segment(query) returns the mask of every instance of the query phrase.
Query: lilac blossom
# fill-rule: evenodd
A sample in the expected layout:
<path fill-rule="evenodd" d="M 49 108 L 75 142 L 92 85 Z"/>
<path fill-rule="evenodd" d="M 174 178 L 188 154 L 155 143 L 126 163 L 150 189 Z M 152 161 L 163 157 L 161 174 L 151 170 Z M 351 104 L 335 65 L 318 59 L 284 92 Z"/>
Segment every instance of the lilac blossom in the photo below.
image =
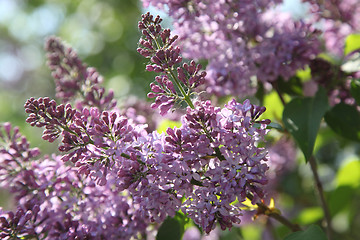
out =
<path fill-rule="evenodd" d="M 68 152 L 61 158 L 65 161 L 71 161 L 79 168 L 79 172 L 89 175 L 101 185 L 106 184 L 106 177 L 109 173 L 109 169 L 113 164 L 113 158 L 118 157 L 127 150 L 129 144 L 139 136 L 146 133 L 144 125 L 133 126 L 125 117 L 121 116 L 116 112 L 101 112 L 96 108 L 84 108 L 81 112 L 74 109 L 68 103 L 65 108 L 64 104 L 57 105 L 55 101 L 48 98 L 41 98 L 37 99 L 31 98 L 25 104 L 25 111 L 30 114 L 26 121 L 33 126 L 41 127 L 45 126 L 45 130 L 43 134 L 43 139 L 52 142 L 61 136 L 63 144 L 58 147 L 61 152 Z M 115 147 L 119 152 L 113 150 Z"/>
<path fill-rule="evenodd" d="M 254 60 L 258 67 L 257 77 L 260 81 L 269 82 L 273 81 L 280 77 L 288 79 L 294 75 L 298 69 L 304 68 L 310 61 L 316 57 L 320 45 L 316 38 L 317 37 L 316 30 L 313 30 L 310 25 L 300 21 L 294 22 L 289 14 L 268 11 L 264 16 L 264 22 L 271 23 L 273 30 L 267 30 L 269 31 L 273 31 L 271 38 L 266 36 L 258 46 L 253 48 L 256 52 Z"/>
<path fill-rule="evenodd" d="M 35 229 L 37 227 L 34 223 L 36 218 L 39 211 L 39 206 L 36 205 L 31 209 L 25 211 L 21 208 L 18 208 L 16 212 L 8 211 L 2 211 L 0 208 L 0 239 L 11 239 L 32 238 L 36 238 L 37 236 Z"/>
<path fill-rule="evenodd" d="M 178 37 L 177 35 L 171 37 L 171 31 L 168 29 L 163 29 L 160 24 L 163 20 L 158 16 L 154 18 L 150 13 L 142 14 L 142 20 L 139 22 L 138 27 L 142 32 L 143 37 L 139 41 L 139 48 L 136 50 L 143 56 L 150 59 L 150 63 L 146 66 L 146 70 L 163 74 L 155 78 L 155 82 L 150 85 L 151 91 L 147 96 L 151 98 L 156 98 L 152 108 L 159 108 L 161 116 L 167 114 L 174 105 L 176 103 L 186 102 L 190 107 L 192 104 L 190 97 L 194 93 L 193 90 L 204 83 L 205 81 L 206 72 L 201 71 L 202 66 L 192 61 L 188 64 L 184 62 L 181 66 L 182 58 L 180 54 L 180 48 L 174 44 Z"/>
<path fill-rule="evenodd" d="M 317 32 L 309 26 L 299 21 L 295 21 L 290 18 L 278 13 L 274 14 L 273 7 L 282 1 L 216 1 L 212 0 L 180 1 L 142 0 L 145 6 L 152 5 L 163 9 L 167 6 L 168 12 L 174 22 L 174 30 L 180 36 L 178 41 L 185 57 L 193 59 L 208 59 L 207 73 L 207 90 L 221 96 L 228 95 L 246 96 L 255 94 L 257 84 L 254 77 L 261 82 L 274 82 L 280 77 L 286 80 L 300 68 L 304 68 L 319 52 L 317 36 Z"/>
<path fill-rule="evenodd" d="M 125 188 L 131 189 L 135 186 L 137 191 L 152 189 L 152 184 L 157 180 L 148 181 L 153 169 L 159 169 L 156 173 L 162 177 L 153 191 L 157 188 L 169 190 L 174 194 L 169 201 L 174 203 L 168 208 L 173 210 L 180 209 L 207 233 L 213 230 L 218 222 L 223 230 L 231 227 L 240 222 L 241 208 L 232 204 L 237 199 L 242 202 L 251 195 L 254 203 L 265 196 L 261 186 L 268 182 L 265 176 L 267 155 L 263 148 L 256 148 L 256 142 L 261 141 L 267 132 L 266 127 L 270 120 L 258 120 L 259 116 L 265 111 L 264 107 L 253 106 L 248 99 L 242 105 L 233 100 L 222 109 L 215 107 L 208 101 L 197 101 L 193 103 L 191 98 L 184 99 L 188 105 L 187 112 L 182 119 L 182 124 L 180 128 L 168 129 L 165 141 L 158 142 L 158 148 L 163 150 L 150 155 L 156 157 L 148 164 L 149 158 L 140 156 L 130 155 L 129 164 L 122 164 L 128 171 L 122 175 Z M 173 55 L 177 57 L 179 52 L 171 54 L 172 48 L 168 54 L 160 53 L 155 50 L 158 46 L 156 39 L 161 37 L 160 19 L 156 16 L 155 20 L 147 12 L 139 24 L 140 29 L 147 40 L 141 39 L 139 52 L 145 57 L 150 58 L 153 64 L 146 69 L 164 74 L 156 78 L 157 84 L 151 84 L 152 91 L 148 97 L 157 97 L 153 106 L 161 108 L 161 104 L 168 106 L 167 102 L 173 99 L 164 98 L 165 93 L 173 95 L 174 101 L 178 90 L 184 98 L 192 95 L 190 91 L 184 94 L 184 89 L 189 90 L 203 83 L 204 74 L 197 75 L 200 71 L 201 66 L 192 61 L 188 64 L 184 64 L 176 69 L 177 75 L 175 75 Z M 186 196 L 183 205 L 175 202 L 180 196 Z M 169 197 L 160 192 L 156 195 L 160 199 Z M 161 43 L 166 47 L 166 40 Z M 165 169 L 167 174 L 161 174 Z M 174 82 L 178 89 L 174 89 Z M 170 108 L 165 108 L 166 113 Z M 160 135 L 157 139 L 163 139 Z"/>
<path fill-rule="evenodd" d="M 19 157 L 25 150 L 14 148 L 14 142 L 25 141 L 15 128 L 14 133 L 5 139 L 8 144 L 1 144 L 0 165 L 2 179 L 1 186 L 8 189 L 13 193 L 18 205 L 16 212 L 8 211 L 0 211 L 0 221 L 1 237 L 13 239 L 22 237 L 40 239 L 44 238 L 61 239 L 129 239 L 145 232 L 150 220 L 143 217 L 138 207 L 131 199 L 126 191 L 120 194 L 114 187 L 114 181 L 110 180 L 107 185 L 99 186 L 89 178 L 85 178 L 77 172 L 77 169 L 72 166 L 66 166 L 59 156 L 46 157 L 42 159 L 35 159 L 35 155 L 30 161 L 25 155 L 23 158 Z M 0 128 L 6 132 L 12 132 L 11 126 L 8 124 Z"/>
<path fill-rule="evenodd" d="M 33 125 L 45 126 L 49 128 L 60 126 L 60 131 L 56 132 L 58 137 L 62 136 L 62 144 L 58 149 L 66 154 L 62 156 L 62 161 L 71 161 L 76 167 L 79 174 L 87 176 L 100 186 L 105 186 L 110 180 L 114 182 L 119 192 L 127 189 L 131 192 L 135 204 L 139 204 L 141 217 L 162 223 L 168 215 L 173 216 L 181 204 L 180 197 L 171 190 L 171 185 L 167 181 L 166 174 L 173 171 L 165 161 L 165 157 L 162 153 L 162 136 L 155 133 L 150 135 L 144 130 L 145 126 L 132 124 L 128 119 L 113 112 L 105 111 L 101 113 L 95 108 L 88 109 L 84 108 L 82 112 L 76 112 L 66 121 L 59 123 L 65 114 L 52 114 L 52 107 L 42 112 L 43 107 L 39 106 L 41 100 L 30 99 L 26 105 L 27 112 L 34 114 L 26 120 Z M 43 122 L 36 114 L 51 116 Z M 155 199 L 149 196 L 159 196 Z M 60 105 L 53 108 L 58 109 Z"/>
<path fill-rule="evenodd" d="M 78 103 L 87 106 L 95 106 L 105 110 L 113 108 L 117 102 L 113 99 L 114 95 L 113 90 L 106 94 L 105 89 L 100 85 L 103 81 L 103 79 L 96 70 L 95 68 L 89 67 L 82 63 L 77 54 L 71 47 L 67 47 L 58 37 L 49 37 L 46 42 L 45 49 L 47 52 L 48 66 L 52 71 L 52 75 L 55 81 L 56 89 L 56 96 L 64 102 L 67 102 L 71 100 L 77 100 Z"/>
<path fill-rule="evenodd" d="M 70 120 L 61 123 L 63 142 L 59 149 L 64 152 L 69 152 L 62 157 L 62 161 L 70 161 L 74 163 L 78 173 L 83 174 L 100 186 L 105 186 L 113 182 L 119 191 L 128 190 L 133 199 L 133 203 L 139 206 L 139 213 L 142 218 L 159 223 L 165 220 L 166 216 L 174 216 L 177 211 L 181 209 L 208 233 L 215 227 L 215 223 L 219 223 L 222 229 L 231 228 L 234 223 L 239 223 L 241 214 L 240 208 L 232 204 L 237 197 L 240 203 L 245 200 L 248 194 L 252 195 L 255 202 L 265 196 L 261 186 L 268 182 L 265 176 L 267 156 L 264 149 L 256 147 L 256 142 L 261 141 L 267 132 L 266 127 L 269 120 L 257 120 L 266 108 L 252 105 L 248 100 L 241 104 L 232 99 L 223 109 L 212 106 L 210 102 L 199 102 L 195 104 L 195 110 L 189 107 L 182 121 L 182 128 L 167 129 L 167 135 L 155 133 L 147 134 L 142 127 L 132 124 L 125 118 L 114 113 L 104 112 L 100 113 L 96 108 L 75 112 Z M 44 109 L 33 103 L 42 102 L 33 100 L 26 105 L 28 112 L 36 115 L 34 109 Z M 53 117 L 48 120 L 49 124 L 58 124 L 58 118 L 63 118 L 64 114 L 55 115 L 49 110 L 49 114 Z M 32 116 L 30 123 L 39 118 Z M 180 200 L 183 196 L 187 196 L 184 203 Z M 37 125 L 42 126 L 46 124 L 41 121 Z M 49 109 L 58 109 L 53 106 Z"/>
<path fill-rule="evenodd" d="M 177 97 L 176 91 L 172 82 L 168 79 L 167 75 L 163 75 L 159 76 L 156 76 L 155 79 L 157 83 L 158 84 L 152 83 L 150 84 L 151 90 L 152 92 L 148 93 L 147 97 L 152 98 L 156 98 L 154 103 L 151 106 L 151 108 L 159 108 L 160 110 L 160 114 L 163 115 L 167 114 L 167 113 L 173 106 Z"/>
<path fill-rule="evenodd" d="M 190 182 L 193 186 L 182 207 L 182 211 L 186 214 L 207 233 L 214 229 L 217 221 L 222 229 L 231 228 L 233 224 L 240 222 L 241 211 L 239 206 L 232 205 L 236 198 L 241 202 L 245 200 L 248 194 L 252 194 L 255 200 L 265 197 L 261 186 L 267 182 L 265 172 L 268 168 L 265 162 L 267 161 L 266 152 L 261 148 L 257 148 L 255 142 L 260 141 L 267 132 L 266 127 L 268 120 L 259 121 L 260 127 L 256 128 L 253 124 L 265 109 L 257 107 L 246 101 L 241 105 L 232 99 L 223 109 L 212 106 L 210 102 L 197 102 L 194 109 L 188 108 L 187 113 L 183 118 L 183 126 L 178 129 L 168 129 L 168 135 L 165 139 L 170 145 L 167 149 L 173 159 L 183 159 L 180 166 L 186 174 L 178 175 L 174 188 Z"/>

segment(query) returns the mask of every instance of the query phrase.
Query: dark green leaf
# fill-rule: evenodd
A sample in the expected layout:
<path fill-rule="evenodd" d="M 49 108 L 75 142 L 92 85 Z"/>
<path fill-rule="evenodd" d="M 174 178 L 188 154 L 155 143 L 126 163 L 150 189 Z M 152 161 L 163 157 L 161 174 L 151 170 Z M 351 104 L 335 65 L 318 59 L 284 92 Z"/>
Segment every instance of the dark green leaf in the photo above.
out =
<path fill-rule="evenodd" d="M 284 240 L 327 240 L 327 238 L 326 236 L 320 227 L 316 225 L 312 225 L 307 229 L 308 230 L 295 232 L 287 236 Z"/>
<path fill-rule="evenodd" d="M 353 96 L 356 101 L 357 105 L 360 105 L 360 79 L 353 79 L 351 83 L 351 87 L 350 92 L 351 90 L 351 95 Z"/>
<path fill-rule="evenodd" d="M 168 217 L 166 219 L 162 224 L 159 229 L 156 238 L 156 240 L 167 240 L 171 239 L 175 240 L 179 240 L 181 239 L 184 232 L 184 228 L 185 222 L 182 218 L 177 215 L 174 218 Z"/>
<path fill-rule="evenodd" d="M 342 103 L 335 105 L 332 109 L 327 112 L 325 116 L 325 120 L 332 130 L 338 134 L 348 139 L 356 141 L 360 141 L 360 114 L 355 107 Z"/>
<path fill-rule="evenodd" d="M 326 94 L 324 89 L 320 88 L 316 95 L 311 98 L 296 98 L 286 105 L 283 114 L 283 121 L 286 128 L 292 135 L 296 141 L 300 148 L 304 154 L 306 161 L 310 158 L 313 152 L 315 142 L 318 130 L 319 130 L 321 120 L 328 108 L 328 102 Z"/>

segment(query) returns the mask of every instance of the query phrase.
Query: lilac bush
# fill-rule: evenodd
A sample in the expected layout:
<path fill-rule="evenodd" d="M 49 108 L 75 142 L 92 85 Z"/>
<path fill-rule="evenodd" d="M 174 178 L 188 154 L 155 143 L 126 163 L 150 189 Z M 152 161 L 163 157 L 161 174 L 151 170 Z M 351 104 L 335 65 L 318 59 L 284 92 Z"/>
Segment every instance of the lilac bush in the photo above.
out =
<path fill-rule="evenodd" d="M 112 90 L 107 91 L 102 85 L 103 79 L 96 69 L 88 66 L 81 61 L 75 50 L 68 46 L 58 37 L 48 37 L 45 46 L 49 67 L 55 82 L 57 100 L 46 97 L 30 97 L 23 106 L 28 116 L 25 121 L 31 126 L 43 129 L 42 139 L 58 146 L 58 151 L 49 156 L 41 154 L 39 148 L 30 148 L 30 144 L 17 128 L 8 123 L 0 124 L 0 186 L 13 194 L 16 204 L 13 210 L 0 209 L 0 235 L 2 239 L 154 239 L 164 239 L 164 228 L 176 226 L 181 233 L 175 239 L 218 235 L 222 231 L 231 230 L 261 216 L 274 219 L 294 232 L 300 231 L 310 238 L 316 235 L 328 240 L 334 236 L 331 218 L 317 169 L 314 153 L 315 140 L 323 117 L 330 128 L 338 134 L 358 142 L 359 134 L 352 135 L 349 122 L 342 123 L 337 117 L 344 109 L 360 119 L 358 109 L 352 106 L 359 104 L 360 93 L 356 79 L 359 70 L 349 71 L 317 55 L 321 52 L 321 29 L 316 29 L 315 22 L 323 18 L 341 21 L 356 30 L 357 3 L 351 2 L 354 10 L 347 14 L 344 6 L 334 1 L 330 7 L 310 0 L 311 10 L 329 7 L 330 15 L 314 11 L 310 22 L 295 20 L 285 14 L 279 14 L 276 6 L 282 1 L 161 1 L 144 1 L 145 6 L 152 5 L 167 10 L 174 21 L 175 34 L 161 26 L 162 18 L 145 13 L 138 25 L 141 35 L 136 51 L 147 60 L 145 70 L 156 74 L 147 97 L 154 101 L 117 104 Z M 303 153 L 313 172 L 326 224 L 327 236 L 316 226 L 308 232 L 287 218 L 274 206 L 273 199 L 281 182 L 281 176 L 292 171 L 296 166 L 297 151 L 296 144 Z M 272 121 L 263 116 L 267 113 L 261 101 L 274 90 L 284 106 L 282 120 L 274 114 Z M 167 117 L 178 122 L 178 127 L 168 127 L 165 132 L 157 132 L 158 121 Z M 311 79 L 299 79 L 299 70 L 311 72 Z M 301 89 L 310 83 L 317 89 L 311 94 Z M 200 61 L 205 62 L 206 70 L 201 66 Z M 340 5 L 338 12 L 331 8 Z M 328 36 L 324 30 L 325 41 Z"/>

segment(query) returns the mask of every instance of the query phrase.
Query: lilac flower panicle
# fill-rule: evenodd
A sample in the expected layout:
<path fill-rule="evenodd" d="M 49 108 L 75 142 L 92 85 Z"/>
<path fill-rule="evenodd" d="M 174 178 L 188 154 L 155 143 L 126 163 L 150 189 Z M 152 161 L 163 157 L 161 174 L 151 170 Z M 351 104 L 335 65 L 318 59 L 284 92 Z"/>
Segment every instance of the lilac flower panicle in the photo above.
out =
<path fill-rule="evenodd" d="M 231 228 L 234 223 L 239 223 L 242 214 L 240 207 L 232 204 L 238 197 L 239 202 L 245 201 L 248 193 L 254 195 L 256 199 L 264 198 L 264 193 L 261 186 L 267 183 L 265 173 L 268 167 L 265 163 L 267 159 L 265 149 L 255 147 L 257 141 L 261 141 L 267 132 L 266 127 L 270 120 L 258 120 L 261 113 L 265 111 L 264 108 L 255 106 L 246 101 L 241 105 L 232 99 L 223 109 L 212 106 L 210 102 L 197 102 L 194 109 L 188 108 L 187 113 L 182 120 L 182 127 L 167 130 L 165 151 L 173 162 L 182 161 L 176 164 L 179 175 L 175 176 L 174 188 L 177 189 L 190 184 L 190 188 L 185 191 L 187 197 L 181 207 L 182 211 L 204 230 L 208 233 L 213 230 L 218 222 L 222 229 Z M 256 122 L 261 124 L 259 128 L 253 126 Z"/>
<path fill-rule="evenodd" d="M 143 56 L 150 59 L 153 64 L 146 67 L 148 71 L 165 72 L 169 68 L 176 64 L 180 63 L 182 59 L 180 55 L 180 48 L 173 45 L 173 44 L 179 36 L 170 37 L 170 29 L 165 29 L 163 30 L 160 24 L 163 20 L 158 16 L 154 19 L 152 15 L 148 11 L 148 13 L 142 15 L 142 21 L 139 22 L 138 27 L 141 30 L 144 37 L 139 40 L 139 48 L 136 50 Z"/>
<path fill-rule="evenodd" d="M 36 238 L 37 236 L 35 229 L 37 227 L 33 223 L 36 218 L 39 211 L 39 206 L 35 205 L 33 209 L 25 211 L 21 208 L 18 208 L 16 212 L 9 211 L 0 213 L 0 235 L 1 239 L 17 239 L 20 237 L 32 238 Z"/>
<path fill-rule="evenodd" d="M 199 86 L 205 83 L 205 79 L 206 73 L 205 71 L 200 72 L 202 68 L 201 64 L 196 64 L 195 61 L 191 61 L 190 64 L 184 63 L 182 67 L 183 68 L 179 67 L 177 69 L 178 75 L 178 79 L 186 86 L 191 89 Z"/>
<path fill-rule="evenodd" d="M 56 96 L 60 98 L 64 102 L 66 102 L 80 98 L 80 103 L 86 106 L 95 106 L 105 110 L 113 108 L 117 102 L 113 99 L 114 95 L 113 91 L 109 91 L 107 95 L 105 93 L 105 89 L 100 85 L 103 81 L 103 79 L 96 70 L 95 68 L 89 67 L 82 63 L 77 54 L 72 48 L 65 46 L 59 38 L 55 37 L 49 37 L 46 42 L 45 49 L 47 51 L 48 67 L 52 70 L 52 74 L 55 80 L 56 88 Z"/>
<path fill-rule="evenodd" d="M 176 91 L 172 82 L 168 79 L 167 75 L 163 75 L 159 76 L 156 76 L 155 79 L 157 83 L 158 84 L 152 83 L 150 84 L 151 90 L 152 92 L 148 93 L 147 97 L 152 98 L 156 98 L 154 103 L 150 106 L 153 108 L 158 108 L 160 109 L 160 113 L 161 115 L 165 115 L 173 106 L 175 102 L 176 96 Z"/>
<path fill-rule="evenodd" d="M 42 239 L 128 239 L 145 234 L 146 228 L 150 223 L 150 219 L 144 219 L 136 204 L 131 201 L 127 191 L 119 193 L 114 186 L 114 175 L 109 176 L 110 180 L 107 184 L 100 185 L 95 183 L 91 178 L 84 178 L 74 166 L 65 165 L 60 156 L 52 156 L 52 158 L 32 159 L 31 163 L 27 160 L 25 155 L 16 158 L 16 163 L 12 164 L 9 157 L 15 152 L 13 147 L 7 148 L 7 144 L 0 144 L 0 157 L 1 187 L 8 189 L 13 193 L 17 204 L 17 212 L 0 211 L 0 221 L 1 237 L 5 239 L 29 238 Z M 13 131 L 8 123 L 0 131 L 5 139 L 15 142 L 23 138 L 15 127 Z M 115 118 L 105 114 L 103 120 L 108 117 L 110 127 L 118 123 L 111 121 Z M 15 136 L 10 133 L 15 131 Z M 11 135 L 8 139 L 7 132 Z"/>
<path fill-rule="evenodd" d="M 14 163 L 21 160 L 27 162 L 32 159 L 40 155 L 40 150 L 37 148 L 30 148 L 30 144 L 25 137 L 20 134 L 18 127 L 13 128 L 10 123 L 0 124 L 0 144 L 4 146 L 4 147 L 0 152 L 5 161 L 14 162 Z"/>
<path fill-rule="evenodd" d="M 139 47 L 137 51 L 146 58 L 150 59 L 150 63 L 146 66 L 146 70 L 163 74 L 155 78 L 155 82 L 151 84 L 151 92 L 147 96 L 151 98 L 156 97 L 155 102 L 152 106 L 154 109 L 159 107 L 161 116 L 167 114 L 176 102 L 186 101 L 190 105 L 190 95 L 193 94 L 192 90 L 205 83 L 206 72 L 201 71 L 201 65 L 192 61 L 188 64 L 184 62 L 181 66 L 182 58 L 180 55 L 180 48 L 175 46 L 177 35 L 171 37 L 171 31 L 168 29 L 163 29 L 160 24 L 162 20 L 159 16 L 154 18 L 150 13 L 142 14 L 142 21 L 139 22 L 138 26 L 141 31 L 143 36 L 139 42 Z"/>
<path fill-rule="evenodd" d="M 42 138 L 47 141 L 52 142 L 59 137 L 63 130 L 63 129 L 67 127 L 69 122 L 72 120 L 76 112 L 76 110 L 72 108 L 70 104 L 63 104 L 57 105 L 55 101 L 51 100 L 47 97 L 43 98 L 41 97 L 37 99 L 33 98 L 28 99 L 24 106 L 25 112 L 29 114 L 29 116 L 25 121 L 32 126 L 41 127 L 45 127 Z"/>
<path fill-rule="evenodd" d="M 275 81 L 280 77 L 286 80 L 295 74 L 298 69 L 302 69 L 312 61 L 316 57 L 319 52 L 320 46 L 318 39 L 320 32 L 312 27 L 312 26 L 301 21 L 294 22 L 288 14 L 281 14 L 274 12 L 270 12 L 263 16 L 265 22 L 271 22 L 274 33 L 271 37 L 265 37 L 259 45 L 253 48 L 256 52 L 254 60 L 257 66 L 257 77 L 260 81 L 267 82 L 271 82 Z"/>

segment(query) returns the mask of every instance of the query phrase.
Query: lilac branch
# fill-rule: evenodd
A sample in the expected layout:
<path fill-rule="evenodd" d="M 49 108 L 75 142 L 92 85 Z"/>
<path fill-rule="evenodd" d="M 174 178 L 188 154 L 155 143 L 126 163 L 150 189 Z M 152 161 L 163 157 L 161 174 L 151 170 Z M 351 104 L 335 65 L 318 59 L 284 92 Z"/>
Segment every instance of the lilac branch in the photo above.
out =
<path fill-rule="evenodd" d="M 262 202 L 256 202 L 256 204 L 258 207 L 258 214 L 264 214 L 272 218 L 273 218 L 287 227 L 293 232 L 300 231 L 302 230 L 299 225 L 293 223 L 282 215 L 276 210 L 270 209 L 267 205 Z M 254 197 L 253 195 L 249 194 L 247 194 L 247 198 L 253 201 Z"/>
<path fill-rule="evenodd" d="M 322 207 L 324 214 L 326 223 L 327 235 L 329 240 L 333 239 L 333 231 L 331 221 L 331 216 L 330 211 L 327 204 L 324 193 L 323 187 L 318 174 L 317 168 L 317 164 L 314 156 L 311 156 L 309 160 L 309 161 L 314 178 L 315 182 L 315 185 L 319 195 L 321 207 Z"/>

